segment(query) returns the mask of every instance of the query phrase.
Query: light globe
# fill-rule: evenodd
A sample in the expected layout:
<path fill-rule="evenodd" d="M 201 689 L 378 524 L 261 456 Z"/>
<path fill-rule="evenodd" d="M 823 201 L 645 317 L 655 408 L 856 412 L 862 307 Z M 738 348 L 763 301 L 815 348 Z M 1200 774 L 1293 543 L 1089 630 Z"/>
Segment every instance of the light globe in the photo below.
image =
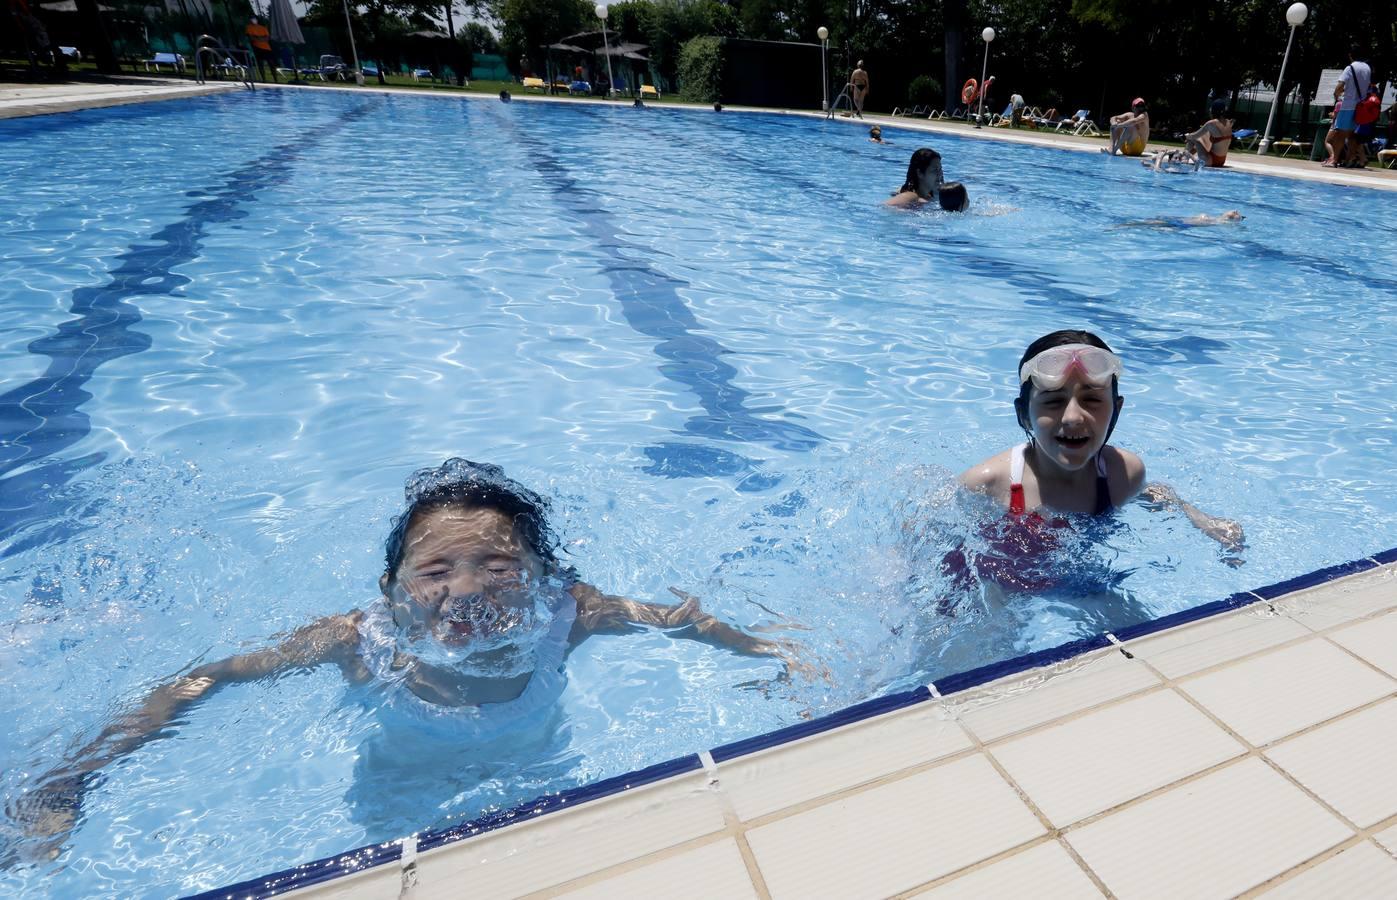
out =
<path fill-rule="evenodd" d="M 826 27 L 822 26 L 817 29 L 817 36 L 821 41 L 828 39 L 829 31 Z"/>
<path fill-rule="evenodd" d="M 996 38 L 996 31 L 991 27 L 986 27 L 982 32 L 982 38 L 986 43 L 991 42 Z"/>
<path fill-rule="evenodd" d="M 604 20 L 608 17 L 608 7 L 604 4 L 598 4 L 595 8 L 595 12 L 598 18 Z"/>
<path fill-rule="evenodd" d="M 1307 7 L 1302 3 L 1294 3 L 1286 10 L 1286 19 L 1289 24 L 1293 26 L 1299 26 L 1306 20 L 1308 13 Z"/>

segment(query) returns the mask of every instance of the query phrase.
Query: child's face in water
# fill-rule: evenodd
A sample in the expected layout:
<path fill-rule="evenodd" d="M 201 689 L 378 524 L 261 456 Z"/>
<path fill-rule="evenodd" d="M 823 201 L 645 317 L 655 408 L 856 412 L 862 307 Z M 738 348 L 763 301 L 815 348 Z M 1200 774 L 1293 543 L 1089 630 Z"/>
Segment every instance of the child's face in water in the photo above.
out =
<path fill-rule="evenodd" d="M 477 638 L 487 638 L 507 628 L 533 608 L 534 590 L 545 573 L 543 563 L 520 536 L 511 517 L 495 509 L 444 507 L 415 515 L 405 537 L 403 558 L 391 581 L 386 576 L 380 584 L 398 626 L 415 639 L 429 634 L 446 646 L 462 646 Z"/>
<path fill-rule="evenodd" d="M 1035 443 L 1045 460 L 1067 471 L 1075 471 L 1088 464 L 1105 443 L 1113 414 L 1124 401 L 1120 398 L 1113 400 L 1109 377 L 1104 384 L 1090 382 L 1079 373 L 1073 373 L 1059 390 L 1044 390 L 1034 387 L 1029 398 L 1029 413 Z"/>

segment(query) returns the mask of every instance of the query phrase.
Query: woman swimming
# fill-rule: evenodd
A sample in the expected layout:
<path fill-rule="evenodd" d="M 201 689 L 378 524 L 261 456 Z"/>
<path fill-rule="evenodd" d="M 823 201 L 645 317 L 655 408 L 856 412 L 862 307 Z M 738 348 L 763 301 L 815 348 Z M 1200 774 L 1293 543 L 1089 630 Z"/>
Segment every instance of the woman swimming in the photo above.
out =
<path fill-rule="evenodd" d="M 884 205 L 899 208 L 918 208 L 930 201 L 935 200 L 941 208 L 952 211 L 962 211 L 969 206 L 968 196 L 964 186 L 957 182 L 945 183 L 940 154 L 931 148 L 918 148 L 910 159 L 905 180 L 901 187 Z"/>
<path fill-rule="evenodd" d="M 459 745 L 494 736 L 553 707 L 566 684 L 563 666 L 567 652 L 592 634 L 628 632 L 645 625 L 674 630 L 674 634 L 748 654 L 776 657 L 799 669 L 788 645 L 754 637 L 701 611 L 697 598 L 675 590 L 682 602 L 672 607 L 608 595 L 581 580 L 556 556 L 558 540 L 547 521 L 548 500 L 508 478 L 498 466 L 451 458 L 441 466 L 416 472 L 407 482 L 405 511 L 394 522 L 385 547 L 385 568 L 379 582 L 382 599 L 365 609 L 328 616 L 301 628 L 275 646 L 201 665 L 151 692 L 135 711 L 120 716 L 61 766 L 47 773 L 11 814 L 53 854 L 75 823 L 83 793 L 102 768 L 156 737 L 192 705 L 225 686 L 330 664 L 337 666 L 351 683 L 364 684 L 379 692 L 376 705 L 386 713 L 442 734 L 444 725 Z"/>

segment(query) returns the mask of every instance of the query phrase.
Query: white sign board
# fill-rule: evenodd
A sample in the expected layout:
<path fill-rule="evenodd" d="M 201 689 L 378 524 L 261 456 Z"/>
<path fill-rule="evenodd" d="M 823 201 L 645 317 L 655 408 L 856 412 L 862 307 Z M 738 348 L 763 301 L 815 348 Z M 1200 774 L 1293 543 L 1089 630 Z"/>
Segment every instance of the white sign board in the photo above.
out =
<path fill-rule="evenodd" d="M 1330 107 L 1335 103 L 1334 92 L 1336 87 L 1342 80 L 1344 69 L 1323 69 L 1320 76 L 1314 97 L 1311 103 L 1316 106 Z"/>
<path fill-rule="evenodd" d="M 1329 107 L 1335 103 L 1334 94 L 1335 86 L 1342 80 L 1345 69 L 1323 69 L 1318 82 L 1312 105 L 1318 106 Z M 1397 89 L 1391 81 L 1385 87 L 1382 103 L 1384 110 L 1397 101 Z"/>

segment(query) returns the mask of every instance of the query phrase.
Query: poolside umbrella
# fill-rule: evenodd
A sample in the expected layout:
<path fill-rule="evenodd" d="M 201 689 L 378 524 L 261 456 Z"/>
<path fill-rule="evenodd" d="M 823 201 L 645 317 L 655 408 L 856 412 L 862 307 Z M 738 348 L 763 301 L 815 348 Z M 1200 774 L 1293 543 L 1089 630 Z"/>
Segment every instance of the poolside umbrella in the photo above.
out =
<path fill-rule="evenodd" d="M 306 42 L 297 20 L 291 8 L 289 0 L 271 0 L 269 10 L 269 19 L 268 26 L 271 39 L 281 45 L 301 45 Z M 294 50 L 292 56 L 293 83 L 303 83 L 299 76 L 299 67 L 296 63 Z"/>

